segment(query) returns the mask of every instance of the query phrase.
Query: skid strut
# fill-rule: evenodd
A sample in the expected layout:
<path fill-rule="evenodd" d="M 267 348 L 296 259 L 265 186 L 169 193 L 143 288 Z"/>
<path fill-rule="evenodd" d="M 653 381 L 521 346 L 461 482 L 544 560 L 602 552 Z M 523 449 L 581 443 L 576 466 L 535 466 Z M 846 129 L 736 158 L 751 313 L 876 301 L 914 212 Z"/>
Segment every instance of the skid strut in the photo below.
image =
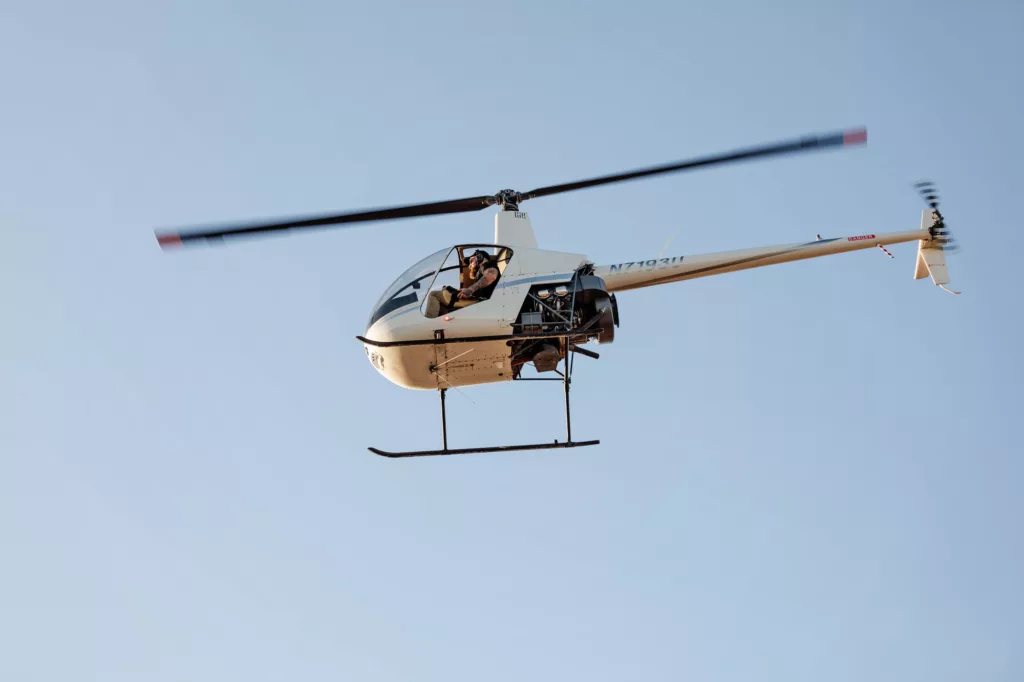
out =
<path fill-rule="evenodd" d="M 447 388 L 443 388 L 439 390 L 440 396 L 441 414 L 443 447 L 446 452 L 448 450 L 447 439 L 446 414 L 445 405 L 446 394 Z"/>
<path fill-rule="evenodd" d="M 446 388 L 439 389 L 440 395 L 442 438 L 443 449 L 402 452 L 391 452 L 372 447 L 368 448 L 372 453 L 389 458 L 401 458 L 466 454 L 552 449 L 560 449 L 590 446 L 600 444 L 599 440 L 573 442 L 572 438 L 570 404 L 569 392 L 570 388 L 572 363 L 571 354 L 567 349 L 564 354 L 565 368 L 563 380 L 565 402 L 566 442 L 555 441 L 548 443 L 496 446 L 471 448 L 449 449 L 447 441 L 446 406 Z M 568 337 L 563 348 L 569 349 Z"/>

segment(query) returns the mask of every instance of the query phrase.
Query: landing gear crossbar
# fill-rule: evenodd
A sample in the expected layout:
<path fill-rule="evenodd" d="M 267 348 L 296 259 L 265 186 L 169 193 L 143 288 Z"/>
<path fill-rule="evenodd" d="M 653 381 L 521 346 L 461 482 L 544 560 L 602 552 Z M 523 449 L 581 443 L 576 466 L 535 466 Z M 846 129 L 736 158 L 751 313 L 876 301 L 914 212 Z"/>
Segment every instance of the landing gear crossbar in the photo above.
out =
<path fill-rule="evenodd" d="M 442 449 L 400 452 L 391 452 L 372 447 L 367 448 L 371 452 L 382 457 L 393 458 L 403 458 L 517 451 L 572 448 L 598 445 L 600 440 L 572 441 L 571 415 L 569 395 L 573 362 L 571 352 L 580 350 L 570 345 L 570 336 L 563 336 L 563 360 L 566 368 L 562 378 L 565 401 L 566 439 L 563 443 L 557 440 L 547 443 L 511 445 L 452 449 L 448 447 L 448 435 L 446 417 L 446 388 L 439 389 L 440 397 L 442 437 Z"/>

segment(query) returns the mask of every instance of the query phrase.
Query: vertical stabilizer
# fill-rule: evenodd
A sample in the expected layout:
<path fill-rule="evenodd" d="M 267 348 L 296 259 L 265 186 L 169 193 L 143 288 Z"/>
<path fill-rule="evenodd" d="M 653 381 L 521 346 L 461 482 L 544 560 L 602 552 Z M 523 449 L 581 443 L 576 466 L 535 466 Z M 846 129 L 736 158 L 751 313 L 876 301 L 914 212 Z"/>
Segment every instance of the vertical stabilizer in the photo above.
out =
<path fill-rule="evenodd" d="M 914 275 L 914 279 L 921 279 L 929 276 L 928 268 L 919 245 L 916 262 L 916 266 Z"/>
<path fill-rule="evenodd" d="M 958 294 L 961 292 L 950 290 L 945 285 L 949 284 L 949 279 L 945 255 L 945 246 L 948 234 L 942 222 L 941 214 L 935 209 L 929 208 L 922 211 L 921 229 L 929 231 L 930 239 L 922 239 L 919 243 L 914 279 L 919 279 L 930 276 L 934 284 L 951 293 Z"/>

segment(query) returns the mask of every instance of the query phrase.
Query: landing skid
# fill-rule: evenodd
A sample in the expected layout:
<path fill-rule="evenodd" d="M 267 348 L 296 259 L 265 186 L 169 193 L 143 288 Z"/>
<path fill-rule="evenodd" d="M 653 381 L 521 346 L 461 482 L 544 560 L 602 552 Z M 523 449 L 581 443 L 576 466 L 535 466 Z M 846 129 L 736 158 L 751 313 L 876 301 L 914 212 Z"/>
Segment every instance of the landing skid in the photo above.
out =
<path fill-rule="evenodd" d="M 591 446 L 599 444 L 600 440 L 578 441 L 572 440 L 569 400 L 569 389 L 571 381 L 572 363 L 569 352 L 564 352 L 565 371 L 562 382 L 564 387 L 566 426 L 566 442 L 556 441 L 548 443 L 496 446 L 472 448 L 448 449 L 445 400 L 447 388 L 439 389 L 440 395 L 443 448 L 439 450 L 428 450 L 401 452 L 391 452 L 372 447 L 367 448 L 371 452 L 382 457 L 393 458 L 401 458 L 502 452 L 570 448 Z M 566 338 L 566 348 L 572 348 Z"/>
<path fill-rule="evenodd" d="M 388 452 L 371 447 L 367 448 L 375 454 L 390 458 L 401 458 L 431 456 L 437 456 L 516 451 L 569 448 L 590 446 L 599 444 L 600 440 L 590 440 L 592 441 L 560 442 L 520 445 L 497 446 L 476 448 L 448 449 L 425 451 L 395 452 Z"/>

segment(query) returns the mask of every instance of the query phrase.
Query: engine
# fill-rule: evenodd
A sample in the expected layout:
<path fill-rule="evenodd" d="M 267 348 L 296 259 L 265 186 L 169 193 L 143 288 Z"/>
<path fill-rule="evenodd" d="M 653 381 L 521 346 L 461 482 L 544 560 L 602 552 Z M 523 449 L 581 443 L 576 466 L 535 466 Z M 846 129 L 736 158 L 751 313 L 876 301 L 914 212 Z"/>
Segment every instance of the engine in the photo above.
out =
<path fill-rule="evenodd" d="M 532 362 L 538 372 L 554 371 L 565 352 L 593 340 L 598 344 L 611 343 L 614 338 L 614 331 L 619 323 L 617 304 L 614 295 L 607 292 L 603 280 L 586 269 L 576 273 L 571 281 L 563 283 L 548 283 L 531 287 L 515 323 L 516 332 L 520 334 L 533 334 L 567 332 L 565 336 L 555 336 L 551 338 L 516 340 L 513 346 L 513 376 L 518 377 L 522 365 Z M 569 349 L 565 349 L 566 336 L 569 340 Z"/>

